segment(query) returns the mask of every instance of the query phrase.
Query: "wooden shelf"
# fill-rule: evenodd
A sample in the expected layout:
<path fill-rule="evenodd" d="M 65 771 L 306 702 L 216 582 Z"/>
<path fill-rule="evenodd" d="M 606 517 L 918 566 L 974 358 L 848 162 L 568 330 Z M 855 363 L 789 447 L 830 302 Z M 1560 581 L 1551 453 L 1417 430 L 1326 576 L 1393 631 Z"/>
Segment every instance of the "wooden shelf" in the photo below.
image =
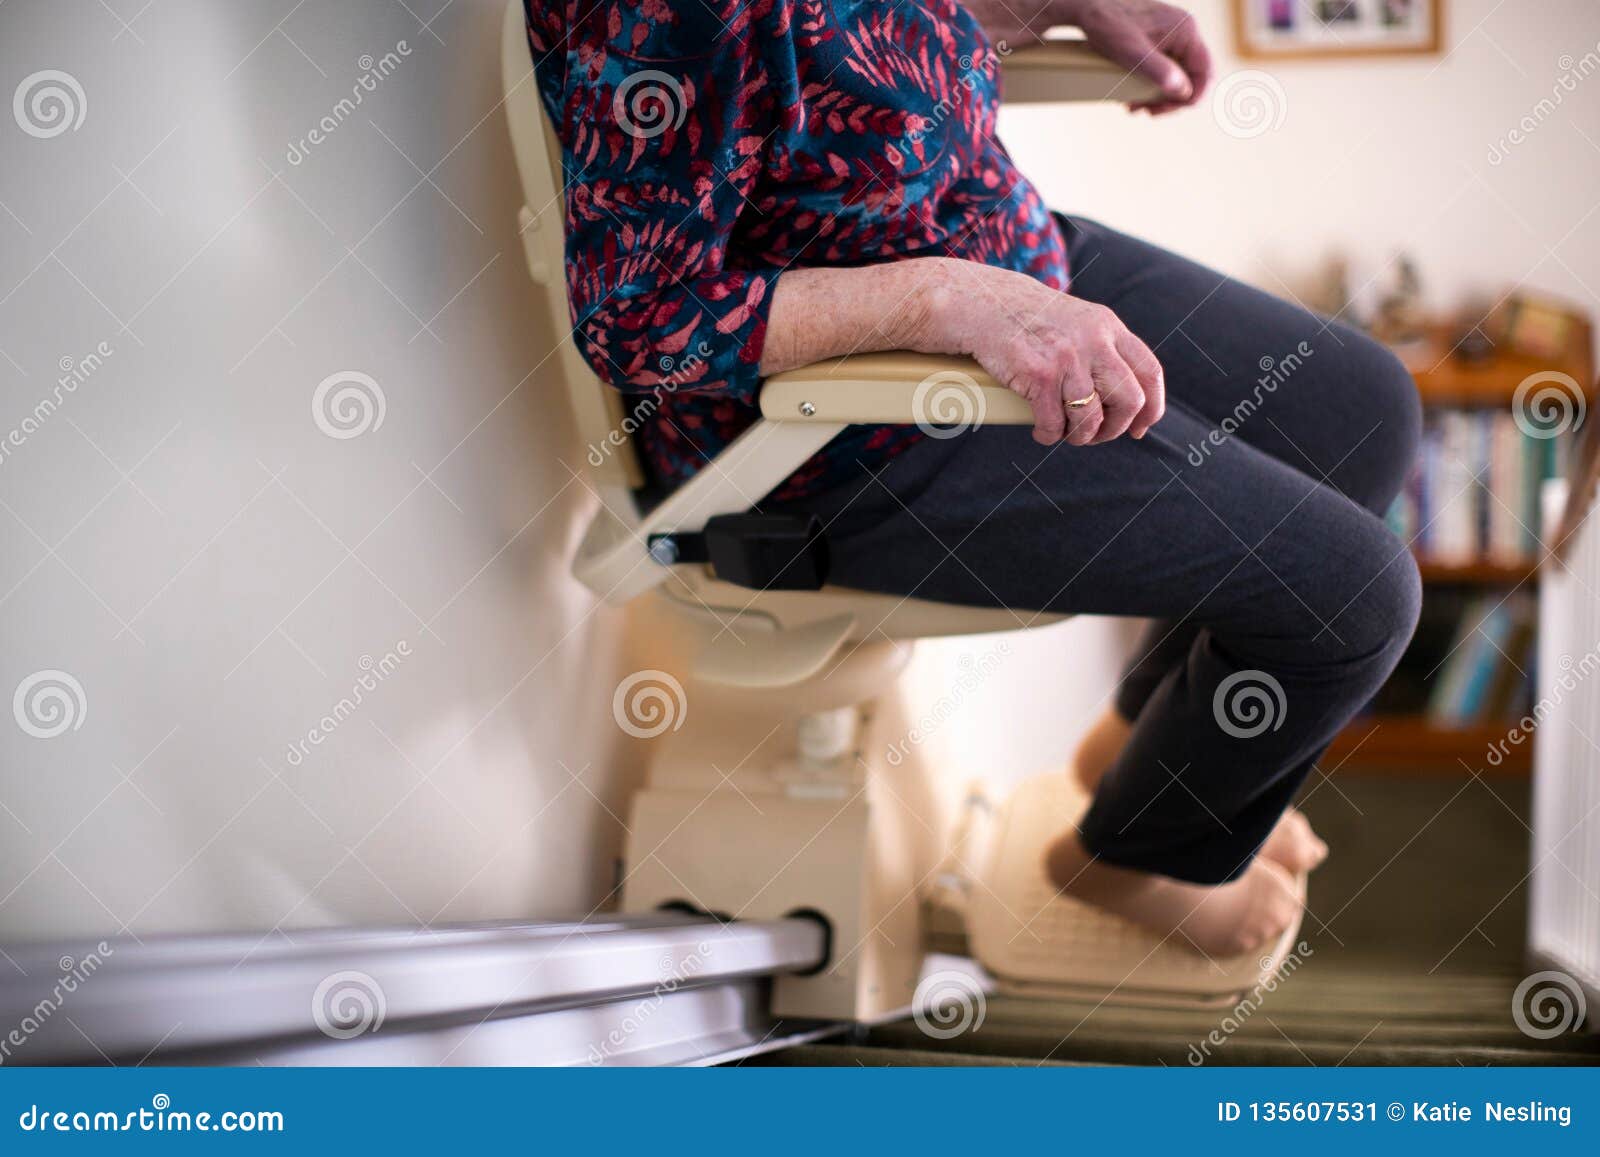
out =
<path fill-rule="evenodd" d="M 1420 573 L 1425 584 L 1462 584 L 1513 587 L 1537 581 L 1537 564 L 1534 560 L 1512 563 L 1483 559 L 1461 563 L 1435 561 L 1419 555 L 1417 559 Z"/>
<path fill-rule="evenodd" d="M 1539 359 L 1505 349 L 1479 362 L 1469 362 L 1453 353 L 1453 337 L 1444 329 L 1436 329 L 1422 345 L 1396 351 L 1411 370 L 1425 405 L 1448 405 L 1472 407 L 1498 407 L 1509 405 L 1518 385 L 1530 375 L 1554 370 L 1571 376 L 1588 392 L 1594 381 L 1590 327 L 1586 322 L 1576 318 L 1567 352 L 1560 357 Z"/>
<path fill-rule="evenodd" d="M 1515 721 L 1502 721 L 1455 727 L 1441 726 L 1421 715 L 1366 716 L 1353 722 L 1338 736 L 1319 765 L 1326 771 L 1373 766 L 1419 771 L 1464 774 L 1469 770 L 1490 776 L 1526 776 L 1531 768 L 1532 736 L 1516 746 L 1507 740 Z M 1491 763 L 1491 752 L 1498 755 L 1500 763 Z"/>

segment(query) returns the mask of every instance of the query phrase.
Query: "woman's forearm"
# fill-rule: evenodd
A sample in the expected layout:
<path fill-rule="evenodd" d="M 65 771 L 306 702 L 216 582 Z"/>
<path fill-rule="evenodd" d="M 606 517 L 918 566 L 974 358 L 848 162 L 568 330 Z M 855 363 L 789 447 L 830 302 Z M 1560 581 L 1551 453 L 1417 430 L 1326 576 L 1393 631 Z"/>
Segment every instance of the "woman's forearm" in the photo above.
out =
<path fill-rule="evenodd" d="M 848 354 L 903 349 L 932 353 L 965 353 L 942 335 L 944 327 L 934 318 L 942 313 L 951 278 L 953 258 L 925 257 L 855 268 L 800 268 L 788 270 L 778 279 L 770 308 L 760 368 L 764 377 L 829 358 Z"/>

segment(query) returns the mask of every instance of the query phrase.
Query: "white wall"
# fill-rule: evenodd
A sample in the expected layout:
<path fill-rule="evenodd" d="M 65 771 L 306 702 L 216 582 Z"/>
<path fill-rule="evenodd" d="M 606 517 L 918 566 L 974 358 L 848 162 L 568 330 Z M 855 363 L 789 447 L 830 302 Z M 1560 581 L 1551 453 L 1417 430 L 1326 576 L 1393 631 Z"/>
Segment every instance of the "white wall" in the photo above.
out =
<path fill-rule="evenodd" d="M 393 3 L 9 0 L 0 18 L 0 436 L 22 428 L 61 373 L 107 342 L 103 363 L 0 459 L 0 939 L 77 932 L 303 925 L 338 920 L 407 922 L 585 911 L 608 890 L 620 827 L 595 800 L 618 801 L 622 773 L 610 711 L 620 625 L 563 574 L 587 495 L 563 463 L 580 464 L 561 402 L 539 370 L 549 340 L 529 327 L 532 308 L 513 223 L 517 197 L 498 101 L 499 0 Z M 12 116 L 12 92 L 43 68 L 71 73 L 87 101 L 82 126 L 44 140 L 25 134 Z M 32 674 L 57 668 L 81 684 L 80 726 L 48 740 L 27 735 L 11 714 L 12 691 Z M 312 412 L 318 383 L 349 369 L 370 375 L 385 399 L 383 422 L 351 439 L 325 435 Z M 300 164 L 287 153 L 383 55 L 404 41 L 410 52 Z M 399 665 L 298 762 L 289 750 L 389 652 Z"/>

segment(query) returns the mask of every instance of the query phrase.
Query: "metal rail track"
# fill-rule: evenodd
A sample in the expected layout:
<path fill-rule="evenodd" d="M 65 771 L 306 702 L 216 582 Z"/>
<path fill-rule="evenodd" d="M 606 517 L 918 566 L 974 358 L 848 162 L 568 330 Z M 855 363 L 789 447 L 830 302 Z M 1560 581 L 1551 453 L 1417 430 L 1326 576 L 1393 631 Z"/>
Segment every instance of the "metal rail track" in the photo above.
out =
<path fill-rule="evenodd" d="M 823 965 L 827 933 L 808 919 L 725 923 L 684 915 L 664 914 L 571 923 L 494 923 L 421 929 L 337 929 L 258 935 L 182 936 L 6 946 L 9 964 L 0 980 L 0 1064 L 239 1063 L 333 1065 L 611 1065 L 719 1063 L 820 1036 L 835 1027 L 824 1022 L 781 1022 L 767 1013 L 771 977 Z"/>

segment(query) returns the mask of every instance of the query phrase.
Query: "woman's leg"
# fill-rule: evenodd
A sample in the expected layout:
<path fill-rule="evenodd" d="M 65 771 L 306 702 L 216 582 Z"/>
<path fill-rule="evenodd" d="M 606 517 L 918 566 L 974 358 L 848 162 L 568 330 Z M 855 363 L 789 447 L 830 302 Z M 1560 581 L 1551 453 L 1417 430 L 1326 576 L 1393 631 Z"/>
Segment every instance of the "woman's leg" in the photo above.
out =
<path fill-rule="evenodd" d="M 1368 509 L 1240 439 L 1227 440 L 1196 466 L 1187 448 L 1211 429 L 1207 420 L 1178 400 L 1148 436 L 1089 447 L 1039 447 L 1022 427 L 986 427 L 952 441 L 921 443 L 853 491 L 831 495 L 815 505 L 833 523 L 834 578 L 842 585 L 950 602 L 1064 612 L 1140 615 L 1198 627 L 1186 660 L 1166 673 L 1138 717 L 1129 741 L 1081 823 L 1081 847 L 1097 861 L 1089 899 L 1157 927 L 1170 926 L 1175 907 L 1201 908 L 1207 919 L 1184 930 L 1207 951 L 1235 950 L 1234 934 L 1261 905 L 1281 913 L 1281 871 L 1250 862 L 1320 751 L 1387 677 L 1414 628 L 1420 589 L 1411 555 Z M 1240 887 L 1215 892 L 1185 889 L 1171 880 L 1209 887 L 1237 880 Z"/>
<path fill-rule="evenodd" d="M 1166 251 L 1092 221 L 1063 220 L 1069 236 L 1074 294 L 1109 306 L 1163 360 L 1169 393 L 1211 424 L 1204 438 L 1188 447 L 1189 458 L 1203 462 L 1221 441 L 1237 438 L 1341 492 L 1381 517 L 1403 485 L 1415 454 L 1422 416 L 1413 378 L 1391 352 L 1367 336 Z M 1145 635 L 1119 685 L 1114 707 L 1117 719 L 1106 719 L 1097 749 L 1086 753 L 1085 779 L 1096 780 L 1113 755 L 1118 721 L 1130 725 L 1166 674 L 1190 652 L 1200 627 L 1158 620 Z"/>
<path fill-rule="evenodd" d="M 1106 704 L 1073 751 L 1071 774 L 1090 797 L 1097 791 L 1100 781 L 1120 756 L 1133 730 L 1133 723 L 1113 704 Z M 1281 816 L 1263 843 L 1258 854 L 1295 874 L 1310 872 L 1325 862 L 1329 852 L 1328 845 L 1317 834 L 1303 814 L 1291 806 Z"/>

